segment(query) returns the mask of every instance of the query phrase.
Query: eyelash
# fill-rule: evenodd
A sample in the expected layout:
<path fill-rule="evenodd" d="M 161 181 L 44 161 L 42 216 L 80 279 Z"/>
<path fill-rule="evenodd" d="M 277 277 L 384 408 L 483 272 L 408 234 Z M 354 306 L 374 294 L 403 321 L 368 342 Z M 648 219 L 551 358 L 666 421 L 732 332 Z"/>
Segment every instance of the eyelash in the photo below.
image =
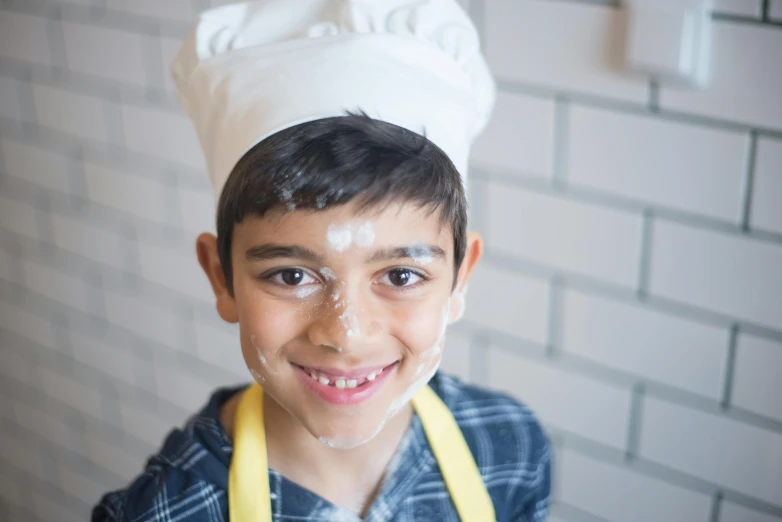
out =
<path fill-rule="evenodd" d="M 420 278 L 421 280 L 411 285 L 400 286 L 386 285 L 397 291 L 406 292 L 428 283 L 432 279 L 422 272 L 412 268 L 406 267 L 394 267 L 383 273 L 383 277 L 396 270 L 409 272 Z M 310 276 L 317 280 L 318 278 L 310 274 L 307 269 L 296 267 L 288 267 L 275 270 L 259 277 L 259 279 L 284 288 L 288 288 L 292 290 L 305 285 L 288 285 L 272 281 L 273 278 L 287 271 L 299 270 Z"/>

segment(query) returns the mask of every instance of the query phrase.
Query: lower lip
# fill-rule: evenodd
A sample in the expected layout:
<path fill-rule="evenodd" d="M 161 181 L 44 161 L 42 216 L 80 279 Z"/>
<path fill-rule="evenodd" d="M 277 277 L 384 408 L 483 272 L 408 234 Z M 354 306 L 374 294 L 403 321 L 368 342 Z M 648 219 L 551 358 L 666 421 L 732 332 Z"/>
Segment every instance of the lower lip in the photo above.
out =
<path fill-rule="evenodd" d="M 351 405 L 358 404 L 367 400 L 375 394 L 380 389 L 391 373 L 395 371 L 398 363 L 395 363 L 384 368 L 382 372 L 372 381 L 368 381 L 361 385 L 354 388 L 337 388 L 333 386 L 325 385 L 314 379 L 301 366 L 295 366 L 297 373 L 307 387 L 316 395 L 328 403 L 339 405 Z"/>

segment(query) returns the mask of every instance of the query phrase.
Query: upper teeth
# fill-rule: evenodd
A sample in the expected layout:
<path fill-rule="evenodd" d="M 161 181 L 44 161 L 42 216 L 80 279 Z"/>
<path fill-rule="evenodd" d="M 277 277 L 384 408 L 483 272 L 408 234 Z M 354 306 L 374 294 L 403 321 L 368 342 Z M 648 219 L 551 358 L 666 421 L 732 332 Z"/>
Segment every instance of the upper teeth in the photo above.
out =
<path fill-rule="evenodd" d="M 365 382 L 363 378 L 356 379 L 338 378 L 331 381 L 326 375 L 319 375 L 313 371 L 310 371 L 309 374 L 312 379 L 317 381 L 324 385 L 332 385 L 339 389 L 350 388 L 356 388 L 361 383 Z M 366 376 L 366 381 L 373 381 L 382 370 L 372 372 Z"/>

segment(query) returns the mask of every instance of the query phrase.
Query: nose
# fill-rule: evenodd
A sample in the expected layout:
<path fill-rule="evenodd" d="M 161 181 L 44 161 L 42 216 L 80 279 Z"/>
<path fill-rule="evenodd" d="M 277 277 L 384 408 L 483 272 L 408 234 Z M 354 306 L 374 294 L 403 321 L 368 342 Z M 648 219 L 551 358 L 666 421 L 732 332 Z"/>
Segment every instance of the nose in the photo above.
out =
<path fill-rule="evenodd" d="M 371 287 L 364 287 L 359 284 L 350 285 L 336 282 L 329 298 L 320 303 L 313 314 L 307 331 L 310 342 L 316 345 L 330 347 L 342 353 L 354 352 L 361 347 L 376 342 L 384 330 L 382 319 L 382 306 L 378 299 L 372 292 Z"/>

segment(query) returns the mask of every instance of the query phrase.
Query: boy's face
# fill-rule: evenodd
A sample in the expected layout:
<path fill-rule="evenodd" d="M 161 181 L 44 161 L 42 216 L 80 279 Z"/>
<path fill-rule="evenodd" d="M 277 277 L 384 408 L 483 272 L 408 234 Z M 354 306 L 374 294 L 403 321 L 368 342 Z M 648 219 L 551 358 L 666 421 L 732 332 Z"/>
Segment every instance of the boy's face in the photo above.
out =
<path fill-rule="evenodd" d="M 342 448 L 355 447 L 373 438 L 388 420 L 431 378 L 440 363 L 447 325 L 460 317 L 464 306 L 462 295 L 468 276 L 480 254 L 480 240 L 473 235 L 454 290 L 453 239 L 450 227 L 442 227 L 438 217 L 408 202 L 358 214 L 353 203 L 316 212 L 305 210 L 271 212 L 261 219 L 250 215 L 234 229 L 232 252 L 234 298 L 215 285 L 221 315 L 227 320 L 239 322 L 243 356 L 253 376 L 263 385 L 263 390 L 325 444 Z"/>

